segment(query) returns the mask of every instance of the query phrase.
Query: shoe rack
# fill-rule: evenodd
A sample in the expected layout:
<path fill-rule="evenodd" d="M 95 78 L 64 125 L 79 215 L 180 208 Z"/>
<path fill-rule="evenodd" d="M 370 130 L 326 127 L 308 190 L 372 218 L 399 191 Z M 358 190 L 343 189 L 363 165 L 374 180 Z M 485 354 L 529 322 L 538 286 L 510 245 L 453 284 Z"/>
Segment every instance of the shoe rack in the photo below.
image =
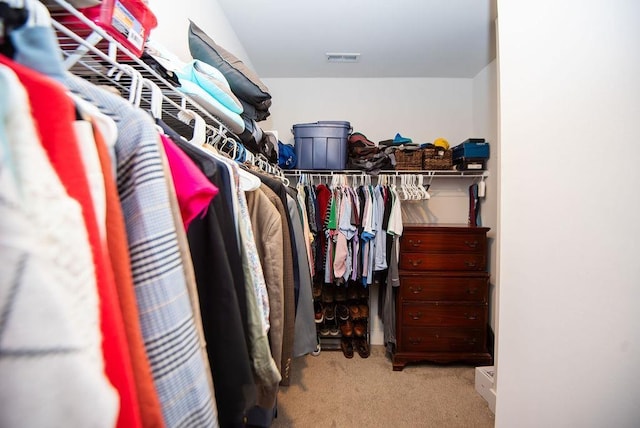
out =
<path fill-rule="evenodd" d="M 363 286 L 359 281 L 351 281 L 339 283 L 322 283 L 322 276 L 318 275 L 314 279 L 313 292 L 316 329 L 320 350 L 333 350 L 342 351 L 347 359 L 356 355 L 366 359 L 369 355 L 370 344 L 369 299 L 369 288 Z"/>

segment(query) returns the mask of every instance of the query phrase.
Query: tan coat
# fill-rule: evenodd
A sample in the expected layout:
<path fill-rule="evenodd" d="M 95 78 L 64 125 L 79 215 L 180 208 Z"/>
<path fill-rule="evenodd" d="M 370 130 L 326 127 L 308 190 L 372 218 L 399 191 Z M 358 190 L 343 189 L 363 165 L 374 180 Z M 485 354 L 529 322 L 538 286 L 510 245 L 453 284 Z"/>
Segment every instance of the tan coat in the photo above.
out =
<path fill-rule="evenodd" d="M 277 209 L 267 196 L 261 189 L 245 192 L 253 231 L 267 289 L 269 301 L 269 320 L 270 326 L 269 339 L 271 354 L 280 372 L 282 372 L 281 366 L 284 328 L 284 281 L 284 270 L 283 227 L 281 216 Z"/>
<path fill-rule="evenodd" d="M 282 201 L 275 192 L 270 189 L 267 185 L 262 184 L 260 188 L 279 212 L 281 220 L 283 236 L 283 256 L 284 260 L 283 273 L 283 329 L 281 357 L 281 372 L 282 378 L 281 385 L 286 386 L 290 384 L 290 372 L 293 355 L 294 330 L 295 322 L 295 289 L 293 265 L 292 239 L 289 230 L 288 218 Z"/>

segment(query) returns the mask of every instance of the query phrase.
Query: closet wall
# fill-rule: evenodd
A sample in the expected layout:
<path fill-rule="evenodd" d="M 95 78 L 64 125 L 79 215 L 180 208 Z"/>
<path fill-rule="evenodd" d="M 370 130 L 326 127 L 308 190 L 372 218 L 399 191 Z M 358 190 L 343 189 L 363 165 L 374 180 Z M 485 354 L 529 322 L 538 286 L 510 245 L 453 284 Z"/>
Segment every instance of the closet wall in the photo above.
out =
<path fill-rule="evenodd" d="M 441 136 L 453 142 L 467 138 L 472 129 L 472 79 L 386 78 L 264 78 L 265 82 L 273 93 L 274 101 L 271 109 L 272 115 L 267 119 L 265 127 L 279 130 L 281 141 L 293 144 L 292 124 L 328 120 L 348 120 L 355 130 L 362 132 L 373 142 L 391 138 L 398 132 L 419 142 L 431 141 Z"/>
<path fill-rule="evenodd" d="M 490 324 L 495 334 L 498 325 L 497 312 L 498 279 L 496 273 L 498 273 L 496 252 L 500 231 L 498 227 L 499 155 L 500 151 L 498 135 L 498 92 L 497 63 L 495 59 L 473 79 L 473 135 L 485 137 L 490 143 L 491 155 L 487 163 L 489 174 L 486 180 L 486 191 L 481 208 L 483 225 L 492 228 L 488 233 L 488 250 L 489 258 L 488 265 L 489 271 L 492 275 L 490 279 L 489 312 Z"/>
<path fill-rule="evenodd" d="M 640 416 L 637 395 L 640 385 L 640 293 L 638 195 L 640 146 L 637 142 L 640 131 L 640 26 L 640 2 L 618 0 L 591 2 L 568 0 L 560 2 L 498 2 L 499 32 L 501 135 L 500 260 L 500 320 L 498 336 L 498 391 L 496 407 L 496 427 L 637 427 Z"/>

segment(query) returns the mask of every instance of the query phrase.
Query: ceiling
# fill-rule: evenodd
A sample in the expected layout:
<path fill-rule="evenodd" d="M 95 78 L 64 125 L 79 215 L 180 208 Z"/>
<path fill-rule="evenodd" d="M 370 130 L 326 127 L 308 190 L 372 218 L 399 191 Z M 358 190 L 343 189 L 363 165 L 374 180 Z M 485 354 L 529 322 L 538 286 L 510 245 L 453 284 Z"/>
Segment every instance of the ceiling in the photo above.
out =
<path fill-rule="evenodd" d="M 326 77 L 428 77 L 472 78 L 495 58 L 495 0 L 328 0 L 320 1 L 298 0 L 218 0 L 246 51 L 257 73 L 261 78 Z M 356 63 L 328 63 L 326 53 L 361 53 Z"/>

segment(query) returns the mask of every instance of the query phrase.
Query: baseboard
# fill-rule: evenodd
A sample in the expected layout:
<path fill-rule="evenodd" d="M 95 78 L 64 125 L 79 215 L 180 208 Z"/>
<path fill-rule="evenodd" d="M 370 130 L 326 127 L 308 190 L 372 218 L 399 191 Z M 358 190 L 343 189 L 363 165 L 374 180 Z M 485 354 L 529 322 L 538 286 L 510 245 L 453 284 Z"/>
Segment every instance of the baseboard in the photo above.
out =
<path fill-rule="evenodd" d="M 496 396 L 496 392 L 494 386 L 494 366 L 485 366 L 483 367 L 476 367 L 475 372 L 475 389 L 487 402 L 491 411 L 495 414 Z"/>

